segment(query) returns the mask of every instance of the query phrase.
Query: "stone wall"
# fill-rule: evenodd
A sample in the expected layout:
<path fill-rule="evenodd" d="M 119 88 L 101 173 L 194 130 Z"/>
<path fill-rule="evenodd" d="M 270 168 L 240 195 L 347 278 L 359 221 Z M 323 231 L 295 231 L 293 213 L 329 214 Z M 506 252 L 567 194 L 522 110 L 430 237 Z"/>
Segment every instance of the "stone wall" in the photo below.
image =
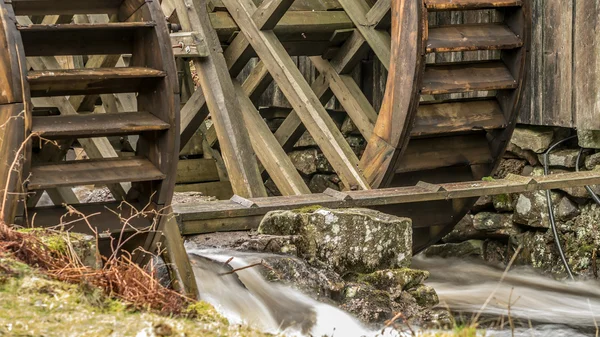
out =
<path fill-rule="evenodd" d="M 522 250 L 515 263 L 530 265 L 545 273 L 560 277 L 566 277 L 565 270 L 560 260 L 550 226 L 547 200 L 545 191 L 528 193 L 481 197 L 472 212 L 462 219 L 453 232 L 446 236 L 441 244 L 430 248 L 423 253 L 429 256 L 449 256 L 483 258 L 488 261 L 507 263 L 513 255 L 518 246 L 522 244 Z M 565 188 L 551 192 L 554 213 L 561 243 L 574 273 L 585 278 L 596 278 L 598 273 L 596 263 L 597 250 L 600 246 L 600 207 L 593 202 L 585 188 Z M 509 173 L 531 176 L 539 176 L 544 174 L 543 164 L 544 158 L 543 154 L 552 144 L 573 134 L 572 129 L 519 127 L 515 133 L 507 153 L 495 178 L 502 178 Z M 549 157 L 550 173 L 570 172 L 575 170 L 579 149 L 576 138 L 553 151 Z M 600 170 L 600 150 L 584 150 L 580 158 L 580 170 Z M 594 191 L 600 194 L 600 186 L 593 186 Z"/>

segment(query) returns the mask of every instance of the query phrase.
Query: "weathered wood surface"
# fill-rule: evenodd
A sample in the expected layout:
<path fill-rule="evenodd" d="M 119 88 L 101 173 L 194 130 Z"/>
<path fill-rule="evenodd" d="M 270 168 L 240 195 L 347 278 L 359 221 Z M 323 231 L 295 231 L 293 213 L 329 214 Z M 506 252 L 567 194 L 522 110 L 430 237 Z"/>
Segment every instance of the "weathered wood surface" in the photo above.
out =
<path fill-rule="evenodd" d="M 469 181 L 454 183 L 438 184 L 433 190 L 430 184 L 413 186 L 361 191 L 352 191 L 346 192 L 348 197 L 341 199 L 328 193 L 297 196 L 291 196 L 284 198 L 256 198 L 250 200 L 257 206 L 250 208 L 228 200 L 211 202 L 184 204 L 175 205 L 173 209 L 181 225 L 183 234 L 187 235 L 218 231 L 216 224 L 228 220 L 238 224 L 226 226 L 226 230 L 243 230 L 257 227 L 262 216 L 271 211 L 276 210 L 295 209 L 315 205 L 332 208 L 367 207 L 387 206 L 411 203 L 424 203 L 432 201 L 469 198 L 487 195 L 498 195 L 510 193 L 522 193 L 550 189 L 600 184 L 600 171 L 588 171 L 586 172 L 557 174 L 534 178 L 518 176 L 510 176 L 503 180 L 485 181 Z"/>
<path fill-rule="evenodd" d="M 600 1 L 596 0 L 579 0 L 574 2 L 575 9 L 574 36 L 573 47 L 574 45 L 574 65 L 573 84 L 574 118 L 576 121 L 576 125 L 579 130 L 600 130 Z"/>

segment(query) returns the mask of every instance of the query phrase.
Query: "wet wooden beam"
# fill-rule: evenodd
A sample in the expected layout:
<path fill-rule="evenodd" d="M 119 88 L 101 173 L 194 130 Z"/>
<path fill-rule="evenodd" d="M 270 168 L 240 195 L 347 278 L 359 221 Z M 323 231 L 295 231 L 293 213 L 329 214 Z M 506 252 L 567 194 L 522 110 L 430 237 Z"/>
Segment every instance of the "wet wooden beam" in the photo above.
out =
<path fill-rule="evenodd" d="M 220 201 L 201 203 L 182 204 L 174 206 L 174 212 L 177 216 L 183 235 L 191 235 L 226 230 L 245 230 L 256 228 L 264 215 L 270 211 L 279 210 L 291 210 L 309 206 L 318 205 L 329 208 L 341 208 L 391 206 L 398 204 L 419 203 L 452 199 L 458 200 L 489 195 L 498 195 L 510 193 L 522 193 L 542 190 L 600 184 L 600 171 L 586 171 L 584 172 L 563 173 L 539 177 L 529 177 L 510 175 L 505 179 L 488 181 L 471 181 L 433 185 L 421 183 L 415 186 L 346 192 L 346 196 L 342 199 L 333 193 L 328 193 L 294 196 L 289 196 L 285 198 L 255 198 L 250 200 L 255 207 L 249 207 L 230 201 Z"/>

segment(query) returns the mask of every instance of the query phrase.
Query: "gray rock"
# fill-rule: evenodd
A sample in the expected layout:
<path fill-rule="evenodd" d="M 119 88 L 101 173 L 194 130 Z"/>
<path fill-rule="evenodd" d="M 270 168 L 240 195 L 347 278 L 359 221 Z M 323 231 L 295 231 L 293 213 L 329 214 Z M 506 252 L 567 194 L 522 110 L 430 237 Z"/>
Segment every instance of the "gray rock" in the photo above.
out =
<path fill-rule="evenodd" d="M 318 151 L 315 149 L 307 149 L 305 150 L 295 151 L 288 154 L 291 161 L 298 171 L 305 175 L 311 175 L 317 172 L 317 161 Z"/>
<path fill-rule="evenodd" d="M 451 243 L 436 245 L 431 246 L 424 251 L 424 255 L 427 257 L 440 257 L 444 258 L 453 257 L 461 258 L 470 257 L 483 257 L 484 253 L 484 242 L 480 240 L 471 240 L 458 243 Z"/>
<path fill-rule="evenodd" d="M 415 299 L 418 305 L 425 307 L 433 307 L 439 303 L 439 299 L 436 292 L 431 286 L 425 285 L 421 285 L 416 288 L 409 291 L 409 292 Z"/>
<path fill-rule="evenodd" d="M 578 216 L 580 212 L 576 204 L 573 203 L 569 198 L 565 197 L 560 202 L 557 207 L 556 216 L 557 214 L 557 219 L 563 221 L 567 221 L 572 219 Z"/>
<path fill-rule="evenodd" d="M 300 138 L 294 146 L 296 148 L 314 147 L 318 147 L 318 145 L 310 134 L 309 132 L 305 132 Z"/>
<path fill-rule="evenodd" d="M 325 155 L 319 152 L 317 155 L 316 160 L 316 170 L 321 173 L 333 173 L 335 172 L 333 168 L 325 156 Z"/>
<path fill-rule="evenodd" d="M 299 239 L 294 242 L 298 256 L 306 260 L 313 265 L 326 265 L 342 275 L 347 272 L 368 273 L 380 269 L 396 268 L 409 266 L 412 253 L 412 224 L 410 219 L 397 217 L 372 210 L 364 209 L 349 209 L 331 210 L 323 208 L 291 211 L 277 211 L 269 212 L 262 221 L 258 230 L 260 234 L 279 235 L 298 235 Z"/>
<path fill-rule="evenodd" d="M 364 323 L 382 323 L 393 317 L 392 300 L 389 293 L 375 288 L 371 285 L 360 283 L 349 283 L 344 290 L 344 295 L 340 307 L 341 309 L 351 313 Z M 416 312 L 417 308 L 416 302 L 413 298 L 413 305 L 409 307 Z"/>
<path fill-rule="evenodd" d="M 328 188 L 336 190 L 340 190 L 340 186 L 334 181 L 338 180 L 337 175 L 315 174 L 311 179 L 308 185 L 309 189 L 314 193 L 320 193 L 324 192 Z"/>
<path fill-rule="evenodd" d="M 520 148 L 524 150 L 529 150 L 533 151 L 537 153 L 541 153 L 547 150 L 551 144 L 554 137 L 554 133 L 552 129 L 540 127 L 519 127 L 515 129 L 511 142 Z"/>
<path fill-rule="evenodd" d="M 575 168 L 576 163 L 579 152 L 579 150 L 575 149 L 564 149 L 560 150 L 557 150 L 550 153 L 548 157 L 548 165 L 553 167 L 557 167 Z M 544 164 L 545 160 L 545 155 L 543 154 L 538 155 L 540 163 Z"/>
<path fill-rule="evenodd" d="M 349 117 L 344 120 L 344 121 L 340 130 L 344 136 L 347 136 L 351 134 L 359 134 L 359 130 L 358 129 L 350 118 Z"/>
<path fill-rule="evenodd" d="M 515 200 L 513 200 L 514 196 L 511 194 L 503 194 L 501 195 L 496 195 L 492 197 L 494 208 L 496 211 L 501 212 L 510 212 L 514 211 L 514 208 Z"/>
<path fill-rule="evenodd" d="M 509 154 L 512 154 L 519 158 L 526 160 L 529 164 L 529 165 L 534 166 L 538 164 L 539 162 L 538 158 L 536 153 L 530 150 L 524 150 L 519 147 L 511 142 L 508 146 L 507 150 Z"/>
<path fill-rule="evenodd" d="M 167 288 L 170 288 L 171 284 L 171 280 L 169 270 L 163 258 L 159 256 L 152 256 L 152 268 L 149 272 L 153 272 L 155 279 L 162 285 Z"/>
<path fill-rule="evenodd" d="M 367 143 L 363 137 L 359 135 L 357 136 L 349 136 L 345 138 L 355 154 L 360 158 L 366 149 Z"/>
<path fill-rule="evenodd" d="M 588 170 L 592 170 L 598 166 L 599 164 L 600 166 L 600 152 L 588 156 L 585 160 L 585 166 Z"/>
<path fill-rule="evenodd" d="M 309 265 L 305 261 L 289 256 L 268 255 L 262 259 L 266 266 L 259 269 L 264 278 L 272 282 L 280 282 L 293 287 L 301 291 L 314 299 L 318 300 L 339 299 L 344 288 L 344 281 L 338 274 L 328 269 L 319 268 L 315 268 Z"/>
<path fill-rule="evenodd" d="M 589 148 L 600 149 L 600 131 L 596 130 L 577 130 L 579 146 L 583 148 Z"/>
<path fill-rule="evenodd" d="M 537 191 L 529 193 L 520 194 L 516 204 L 513 220 L 516 223 L 538 228 L 549 228 L 550 225 L 547 207 L 548 207 L 545 191 Z M 563 196 L 555 192 L 551 192 L 551 197 L 553 202 L 555 215 L 556 216 L 556 210 Z"/>
<path fill-rule="evenodd" d="M 462 218 L 450 233 L 443 238 L 443 242 L 447 243 L 451 243 L 460 242 L 473 239 L 481 239 L 482 233 L 474 228 L 473 221 L 473 214 L 468 214 Z"/>
<path fill-rule="evenodd" d="M 473 219 L 473 225 L 474 229 L 483 233 L 486 238 L 496 238 L 507 237 L 519 233 L 513 222 L 513 214 L 481 212 L 475 215 Z"/>

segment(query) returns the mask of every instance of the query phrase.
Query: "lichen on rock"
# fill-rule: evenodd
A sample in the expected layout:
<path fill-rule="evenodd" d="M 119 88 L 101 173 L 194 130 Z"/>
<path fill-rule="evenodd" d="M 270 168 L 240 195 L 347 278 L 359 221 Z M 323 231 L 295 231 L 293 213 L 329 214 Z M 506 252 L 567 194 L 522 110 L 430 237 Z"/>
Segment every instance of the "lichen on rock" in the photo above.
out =
<path fill-rule="evenodd" d="M 264 218 L 259 227 L 258 232 L 262 234 L 275 235 L 293 235 L 298 238 L 293 242 L 297 250 L 297 255 L 314 265 L 322 264 L 330 267 L 342 275 L 349 272 L 368 273 L 380 269 L 404 267 L 409 266 L 412 253 L 412 225 L 410 219 L 397 217 L 368 209 L 345 209 L 333 210 L 321 208 L 316 210 L 302 211 L 276 211 L 268 213 Z"/>

